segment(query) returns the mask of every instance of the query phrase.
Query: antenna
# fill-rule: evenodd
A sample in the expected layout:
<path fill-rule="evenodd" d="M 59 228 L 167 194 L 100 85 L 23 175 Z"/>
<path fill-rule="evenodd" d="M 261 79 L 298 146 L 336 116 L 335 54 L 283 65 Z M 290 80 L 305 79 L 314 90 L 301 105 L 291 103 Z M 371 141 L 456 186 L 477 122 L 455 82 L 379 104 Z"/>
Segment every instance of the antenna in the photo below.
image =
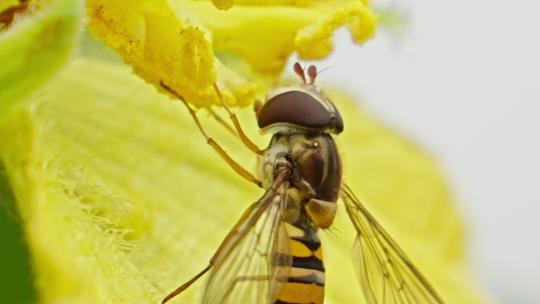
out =
<path fill-rule="evenodd" d="M 307 70 L 307 73 L 309 77 L 309 84 L 313 85 L 317 76 L 317 69 L 314 65 L 310 65 Z"/>
<path fill-rule="evenodd" d="M 293 67 L 295 73 L 302 79 L 303 83 L 306 83 L 305 71 L 304 70 L 298 62 L 296 62 Z"/>

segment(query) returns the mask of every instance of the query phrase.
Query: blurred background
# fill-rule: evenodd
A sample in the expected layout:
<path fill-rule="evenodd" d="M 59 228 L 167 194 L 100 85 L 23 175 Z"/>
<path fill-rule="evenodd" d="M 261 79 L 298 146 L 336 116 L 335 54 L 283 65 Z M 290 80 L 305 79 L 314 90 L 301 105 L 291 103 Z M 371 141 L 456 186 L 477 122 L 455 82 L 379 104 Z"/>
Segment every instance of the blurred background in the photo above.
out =
<path fill-rule="evenodd" d="M 319 67 L 331 67 L 321 75 L 319 82 L 344 88 L 362 102 L 363 106 L 391 127 L 429 151 L 440 162 L 469 225 L 471 261 L 481 284 L 501 303 L 540 303 L 540 262 L 540 245 L 537 235 L 540 231 L 540 199 L 538 183 L 540 179 L 540 119 L 540 34 L 539 3 L 532 1 L 426 1 L 418 0 L 373 1 L 379 6 L 394 7 L 405 14 L 407 23 L 398 31 L 381 29 L 377 37 L 362 47 L 352 47 L 349 36 L 344 30 L 337 33 L 336 52 Z M 26 254 L 15 218 L 0 207 L 0 238 L 4 244 L 1 262 L 0 290 L 13 295 L 23 304 L 34 300 Z M 2 204 L 11 198 L 0 177 L 0 200 Z"/>
<path fill-rule="evenodd" d="M 540 303 L 540 244 L 539 240 L 540 228 L 540 78 L 540 3 L 533 1 L 461 0 L 453 1 L 394 0 L 390 1 L 373 1 L 377 6 L 386 5 L 404 12 L 407 22 L 401 32 L 391 33 L 383 28 L 379 31 L 378 36 L 359 49 L 351 46 L 348 33 L 342 31 L 337 34 L 337 50 L 321 67 L 331 67 L 320 76 L 320 81 L 342 86 L 355 95 L 368 110 L 389 126 L 418 144 L 438 159 L 469 226 L 469 236 L 471 259 L 480 282 L 501 303 Z"/>

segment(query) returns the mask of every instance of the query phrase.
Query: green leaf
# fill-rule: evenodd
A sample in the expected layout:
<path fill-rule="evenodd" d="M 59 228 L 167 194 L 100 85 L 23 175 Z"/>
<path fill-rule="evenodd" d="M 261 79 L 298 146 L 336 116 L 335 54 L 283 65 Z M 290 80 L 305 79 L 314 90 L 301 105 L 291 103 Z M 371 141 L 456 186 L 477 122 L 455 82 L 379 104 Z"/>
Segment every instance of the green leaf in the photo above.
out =
<path fill-rule="evenodd" d="M 82 2 L 75 0 L 54 0 L 43 3 L 41 8 L 27 12 L 29 16 L 21 16 L 6 30 L 0 33 L 0 62 L 2 62 L 0 70 L 0 117 L 11 109 L 15 105 L 23 101 L 39 88 L 64 65 L 72 52 L 76 43 L 81 24 L 82 14 Z"/>
<path fill-rule="evenodd" d="M 8 184 L 2 164 L 0 162 L 0 238 L 3 248 L 0 252 L 0 269 L 3 269 L 0 273 L 0 286 L 2 286 L 2 301 L 6 303 L 30 303 L 35 302 L 35 293 L 32 276 L 31 275 L 27 249 L 23 237 L 23 233 L 15 211 L 15 199 Z"/>

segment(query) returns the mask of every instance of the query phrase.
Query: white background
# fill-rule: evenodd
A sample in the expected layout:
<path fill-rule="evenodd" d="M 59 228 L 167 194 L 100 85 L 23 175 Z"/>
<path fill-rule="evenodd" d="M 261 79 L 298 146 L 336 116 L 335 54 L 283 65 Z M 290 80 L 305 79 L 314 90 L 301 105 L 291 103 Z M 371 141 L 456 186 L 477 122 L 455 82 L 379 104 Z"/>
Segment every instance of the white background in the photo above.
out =
<path fill-rule="evenodd" d="M 351 45 L 349 35 L 344 31 L 338 32 L 336 52 L 319 66 L 332 66 L 320 77 L 323 83 L 339 83 L 360 100 L 369 111 L 429 151 L 441 162 L 453 190 L 469 223 L 471 255 L 478 278 L 499 303 L 540 303 L 540 104 L 540 1 L 459 0 L 455 1 L 400 0 L 398 7 L 407 12 L 409 22 L 404 33 L 396 38 L 380 30 L 376 38 L 361 47 Z"/>

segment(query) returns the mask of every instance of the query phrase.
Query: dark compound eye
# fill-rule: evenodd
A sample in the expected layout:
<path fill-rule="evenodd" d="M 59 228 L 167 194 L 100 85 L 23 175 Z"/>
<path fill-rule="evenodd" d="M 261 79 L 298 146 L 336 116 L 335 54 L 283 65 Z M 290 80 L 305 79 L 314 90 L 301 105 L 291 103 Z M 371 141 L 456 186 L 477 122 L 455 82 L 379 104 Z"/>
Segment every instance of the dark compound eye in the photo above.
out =
<path fill-rule="evenodd" d="M 328 130 L 339 134 L 343 129 L 343 121 L 338 111 L 330 102 L 326 105 L 312 95 L 302 91 L 293 90 L 279 94 L 269 99 L 258 112 L 258 124 L 260 128 L 264 128 L 275 125 L 284 124 L 288 124 L 310 129 L 323 130 Z"/>
<path fill-rule="evenodd" d="M 336 107 L 336 110 L 334 114 L 331 118 L 330 124 L 338 135 L 340 133 L 343 131 L 344 127 L 342 118 L 339 112 Z"/>

